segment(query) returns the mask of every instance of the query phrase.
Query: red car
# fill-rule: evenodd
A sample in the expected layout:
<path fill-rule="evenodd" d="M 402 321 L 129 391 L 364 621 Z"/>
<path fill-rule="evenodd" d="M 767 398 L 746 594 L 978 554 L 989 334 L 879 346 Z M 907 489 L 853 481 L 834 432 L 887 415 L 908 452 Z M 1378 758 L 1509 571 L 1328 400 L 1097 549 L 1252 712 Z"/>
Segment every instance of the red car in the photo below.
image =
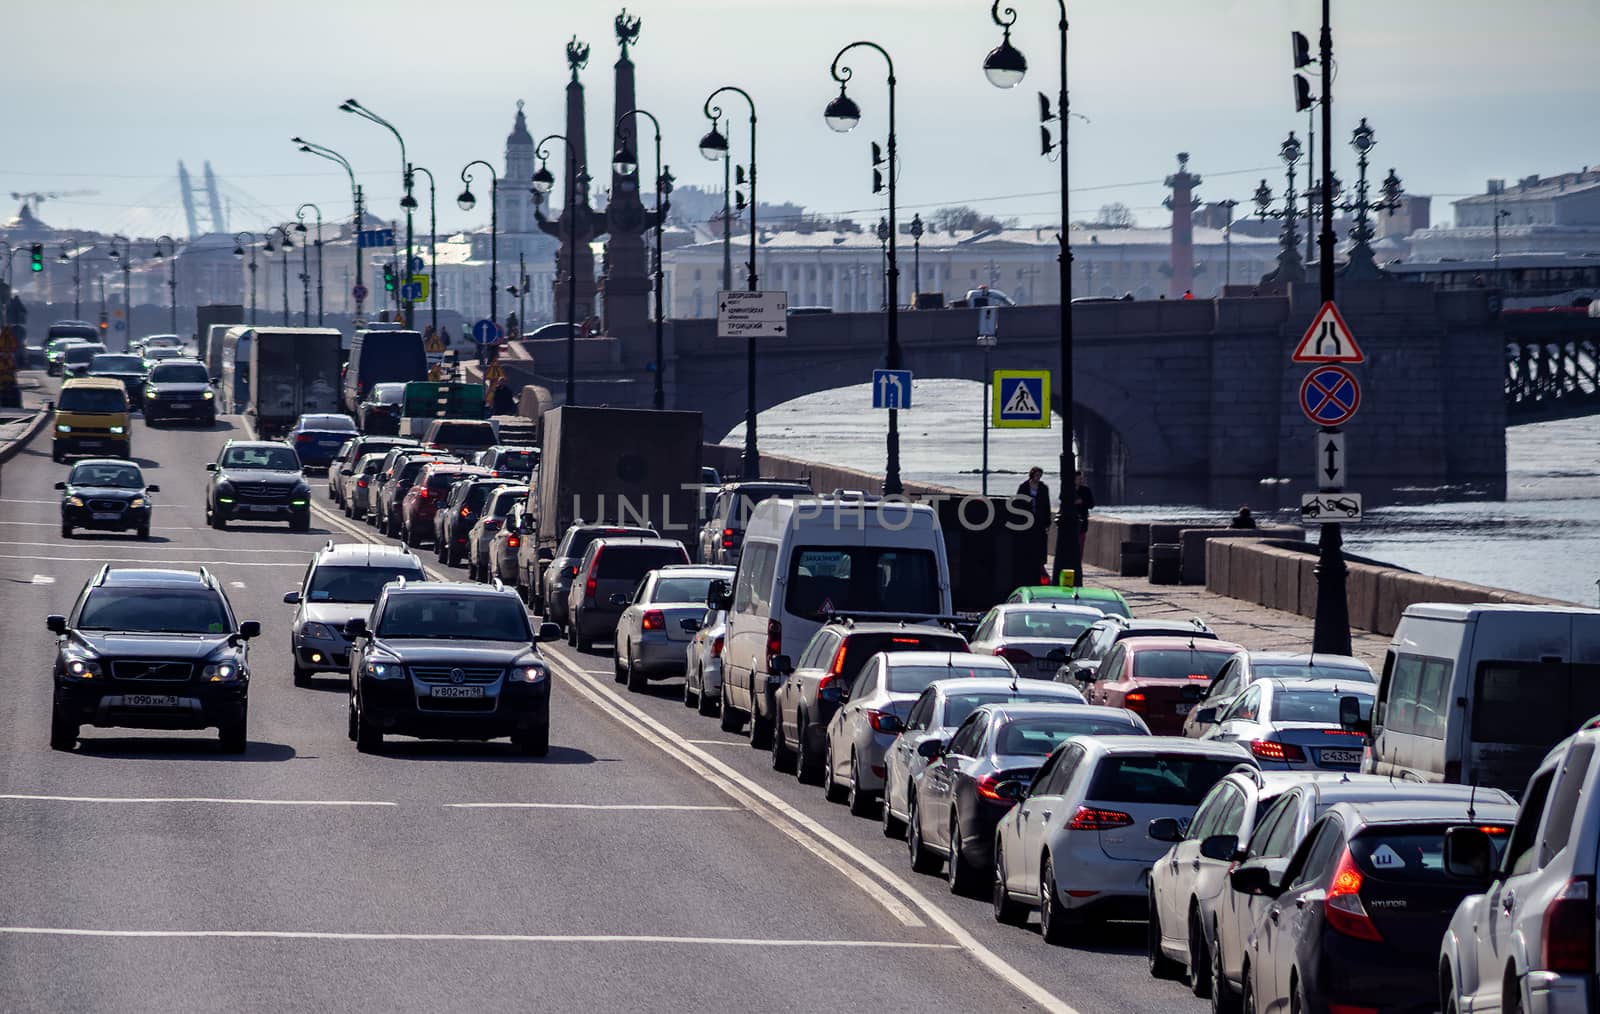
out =
<path fill-rule="evenodd" d="M 460 479 L 477 476 L 489 476 L 486 469 L 454 463 L 438 463 L 425 465 L 410 488 L 405 494 L 401 504 L 401 535 L 406 545 L 413 547 L 422 545 L 424 539 L 431 539 L 435 529 L 435 514 L 453 484 Z"/>
<path fill-rule="evenodd" d="M 1227 641 L 1165 636 L 1129 637 L 1115 643 L 1100 665 L 1094 680 L 1083 687 L 1087 703 L 1126 708 L 1139 714 L 1155 735 L 1181 735 L 1184 719 L 1221 668 L 1242 647 Z"/>

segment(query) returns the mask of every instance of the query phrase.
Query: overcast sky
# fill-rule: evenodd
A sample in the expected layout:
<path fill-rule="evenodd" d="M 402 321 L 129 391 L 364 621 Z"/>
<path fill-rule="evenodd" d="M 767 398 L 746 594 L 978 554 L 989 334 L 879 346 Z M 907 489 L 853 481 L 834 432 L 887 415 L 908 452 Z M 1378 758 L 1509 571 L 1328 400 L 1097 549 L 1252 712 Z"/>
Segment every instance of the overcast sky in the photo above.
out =
<path fill-rule="evenodd" d="M 615 4 L 588 0 L 477 0 L 456 4 L 405 0 L 55 0 L 11 7 L 6 19 L 0 191 L 98 191 L 50 201 L 39 210 L 50 225 L 183 235 L 175 168 L 181 158 L 194 173 L 209 159 L 232 197 L 232 227 L 243 230 L 288 217 L 302 201 L 316 201 L 329 219 L 350 213 L 349 189 L 338 167 L 298 152 L 287 139 L 295 133 L 342 151 L 356 164 L 375 214 L 397 216 L 399 150 L 385 131 L 336 108 L 352 95 L 399 126 L 414 158 L 440 177 L 439 229 L 487 223 L 487 202 L 468 215 L 455 207 L 461 165 L 477 157 L 499 165 L 519 97 L 537 136 L 563 129 L 564 43 L 575 33 L 594 48 L 587 71 L 589 158 L 600 186 L 609 182 Z M 863 110 L 862 124 L 849 136 L 827 130 L 820 113 L 837 89 L 827 71 L 835 51 L 856 38 L 882 43 L 897 60 L 901 203 L 906 212 L 963 202 L 1034 225 L 1058 221 L 1055 166 L 1038 156 L 1035 91 L 1057 91 L 1057 5 L 1046 0 L 1010 0 L 1020 14 L 1013 38 L 1031 64 L 1023 85 L 1005 93 L 986 83 L 980 61 L 1000 39 L 984 0 L 634 0 L 644 28 L 635 51 L 640 103 L 663 121 L 665 157 L 680 183 L 720 184 L 721 170 L 698 155 L 705 95 L 721 84 L 743 85 L 759 104 L 761 198 L 876 220 L 867 147 L 886 132 L 885 67 L 875 54 L 856 50 L 851 93 Z M 1378 175 L 1395 166 L 1412 193 L 1436 194 L 1435 219 L 1449 221 L 1449 198 L 1481 191 L 1485 179 L 1571 171 L 1600 161 L 1600 80 L 1591 67 L 1600 27 L 1600 0 L 1335 0 L 1337 174 L 1354 181 L 1348 133 L 1363 114 L 1378 131 Z M 1317 0 L 1080 0 L 1072 5 L 1071 65 L 1073 110 L 1071 159 L 1074 218 L 1121 200 L 1149 225 L 1163 221 L 1161 180 L 1187 150 L 1204 200 L 1247 199 L 1262 174 L 1282 189 L 1275 149 L 1288 129 L 1304 134 L 1305 116 L 1292 113 L 1289 31 L 1316 36 Z M 735 152 L 748 150 L 743 113 L 734 124 Z"/>

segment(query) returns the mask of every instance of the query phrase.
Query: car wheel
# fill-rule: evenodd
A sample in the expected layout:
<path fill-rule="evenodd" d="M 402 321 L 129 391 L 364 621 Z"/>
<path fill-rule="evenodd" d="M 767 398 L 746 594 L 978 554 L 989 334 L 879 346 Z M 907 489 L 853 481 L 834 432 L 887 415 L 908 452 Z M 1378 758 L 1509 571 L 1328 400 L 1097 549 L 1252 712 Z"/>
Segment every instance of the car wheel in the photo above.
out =
<path fill-rule="evenodd" d="M 1002 853 L 997 839 L 995 850 L 995 864 L 992 887 L 992 906 L 994 919 L 1001 924 L 1020 927 L 1026 924 L 1028 912 L 1027 907 L 1012 898 L 1007 890 Z"/>
<path fill-rule="evenodd" d="M 61 525 L 61 534 L 63 538 L 73 538 L 74 528 L 70 523 L 63 521 Z"/>
<path fill-rule="evenodd" d="M 1066 915 L 1060 908 L 1053 866 L 1053 859 L 1047 856 L 1042 870 L 1039 887 L 1041 936 L 1048 943 L 1055 945 L 1064 945 L 1070 936 L 1070 924 Z"/>
<path fill-rule="evenodd" d="M 347 705 L 347 734 L 350 741 L 355 742 L 358 737 L 358 729 L 354 694 L 350 694 Z"/>
<path fill-rule="evenodd" d="M 310 524 L 309 514 L 292 515 L 289 525 L 290 532 L 309 532 Z"/>
<path fill-rule="evenodd" d="M 801 714 L 798 721 L 797 738 L 798 745 L 796 771 L 797 780 L 803 784 L 815 785 L 821 784 L 823 776 L 824 760 L 818 750 L 810 745 L 809 724 L 805 715 Z"/>
<path fill-rule="evenodd" d="M 906 829 L 905 823 L 893 815 L 889 802 L 887 787 L 884 797 L 880 802 L 880 810 L 882 830 L 885 837 L 893 839 L 901 838 L 904 834 Z"/>
<path fill-rule="evenodd" d="M 850 766 L 851 780 L 847 802 L 851 815 L 869 819 L 875 815 L 873 807 L 875 799 L 874 795 L 860 787 L 861 778 L 859 762 L 856 753 L 852 750 Z"/>
<path fill-rule="evenodd" d="M 517 750 L 525 756 L 540 757 L 548 756 L 549 748 L 549 730 L 547 724 L 517 734 L 512 737 L 513 744 Z"/>
<path fill-rule="evenodd" d="M 1207 948 L 1209 963 L 1210 988 L 1209 993 L 1213 1014 L 1239 1014 L 1240 1005 L 1238 996 L 1226 979 L 1218 939 L 1217 925 L 1214 921 Z"/>
<path fill-rule="evenodd" d="M 211 526 L 217 530 L 225 530 L 227 525 L 226 520 L 218 510 L 213 509 L 210 513 L 210 518 Z"/>
<path fill-rule="evenodd" d="M 614 682 L 621 684 L 627 682 L 628 677 L 623 665 L 622 657 L 621 653 L 614 652 L 613 661 L 613 670 Z"/>
<path fill-rule="evenodd" d="M 796 768 L 796 756 L 793 750 L 788 746 L 780 717 L 775 723 L 771 747 L 771 765 L 773 770 L 781 773 L 792 774 Z"/>
<path fill-rule="evenodd" d="M 589 653 L 593 651 L 594 640 L 583 635 L 575 623 L 573 628 L 574 632 L 575 645 L 578 651 L 582 653 Z"/>
<path fill-rule="evenodd" d="M 744 716 L 742 712 L 736 709 L 728 702 L 726 688 L 726 684 L 724 684 L 719 694 L 720 713 L 719 720 L 719 728 L 725 732 L 738 734 L 742 729 L 744 724 Z"/>
<path fill-rule="evenodd" d="M 243 713 L 238 720 L 219 727 L 219 741 L 222 752 L 232 754 L 240 754 L 245 752 L 247 744 L 247 713 Z"/>
<path fill-rule="evenodd" d="M 832 803 L 842 803 L 846 801 L 849 789 L 837 782 L 834 769 L 833 753 L 831 739 L 825 745 L 823 752 L 824 759 L 823 768 L 823 782 L 822 786 L 825 798 Z"/>
<path fill-rule="evenodd" d="M 924 874 L 936 874 L 940 868 L 940 857 L 928 850 L 923 839 L 916 797 L 913 794 L 908 805 L 907 841 L 911 867 L 914 872 Z"/>
<path fill-rule="evenodd" d="M 296 662 L 293 669 L 293 680 L 294 686 L 302 688 L 310 686 L 314 670 L 303 667 Z"/>
<path fill-rule="evenodd" d="M 719 700 L 710 696 L 705 689 L 704 675 L 702 670 L 700 677 L 697 701 L 697 713 L 708 718 L 715 715 L 719 712 Z"/>
<path fill-rule="evenodd" d="M 1297 970 L 1291 970 L 1293 984 L 1290 999 L 1290 1014 L 1305 1014 L 1308 1008 L 1304 995 L 1303 985 L 1299 979 Z M 1517 1011 L 1518 1007 L 1509 1008 L 1513 1014 Z"/>
<path fill-rule="evenodd" d="M 417 539 L 411 526 L 407 525 L 403 527 L 403 541 L 409 547 L 415 548 L 421 545 L 420 540 Z"/>
<path fill-rule="evenodd" d="M 1243 967 L 1241 978 L 1241 990 L 1240 1007 L 1242 1014 L 1257 1014 L 1255 994 L 1252 979 L 1252 970 L 1247 962 Z"/>
<path fill-rule="evenodd" d="M 77 744 L 80 727 L 76 722 L 72 721 L 63 714 L 60 707 L 53 707 L 50 736 L 50 748 L 59 751 L 71 751 Z"/>
<path fill-rule="evenodd" d="M 967 859 L 961 847 L 962 839 L 958 813 L 952 808 L 949 827 L 949 843 L 950 853 L 947 868 L 947 882 L 951 893 L 961 896 L 972 896 L 980 886 L 980 874 Z"/>
<path fill-rule="evenodd" d="M 1188 975 L 1191 991 L 1196 997 L 1204 999 L 1209 997 L 1211 989 L 1211 964 L 1209 955 L 1210 949 L 1197 908 L 1191 911 L 1188 929 L 1188 948 L 1189 952 Z"/>
<path fill-rule="evenodd" d="M 136 535 L 139 540 L 149 540 L 150 536 L 150 525 L 140 525 L 136 531 Z"/>
<path fill-rule="evenodd" d="M 648 678 L 641 668 L 635 665 L 631 656 L 631 644 L 627 648 L 628 657 L 626 661 L 627 685 L 630 692 L 643 693 L 648 689 L 649 683 Z"/>
<path fill-rule="evenodd" d="M 774 718 L 761 716 L 758 711 L 751 711 L 750 729 L 751 747 L 755 749 L 764 750 L 770 749 L 773 730 Z"/>
<path fill-rule="evenodd" d="M 356 730 L 356 742 L 358 751 L 362 753 L 375 753 L 381 750 L 383 743 L 383 734 L 379 728 L 365 716 L 364 710 L 358 707 L 355 714 Z"/>
<path fill-rule="evenodd" d="M 1181 971 L 1181 965 L 1167 956 L 1161 946 L 1163 932 L 1153 886 L 1147 888 L 1146 955 L 1147 969 L 1152 977 L 1160 979 L 1176 979 Z"/>
<path fill-rule="evenodd" d="M 704 695 L 702 690 L 698 696 L 694 690 L 694 682 L 691 676 L 686 673 L 682 694 L 682 703 L 687 708 L 694 708 L 699 697 Z"/>

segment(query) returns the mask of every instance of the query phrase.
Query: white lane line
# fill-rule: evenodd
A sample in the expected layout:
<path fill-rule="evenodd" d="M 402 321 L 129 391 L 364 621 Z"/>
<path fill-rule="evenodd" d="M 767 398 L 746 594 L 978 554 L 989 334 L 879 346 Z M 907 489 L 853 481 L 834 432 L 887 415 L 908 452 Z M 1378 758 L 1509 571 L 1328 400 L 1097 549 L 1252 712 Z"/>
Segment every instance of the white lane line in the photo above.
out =
<path fill-rule="evenodd" d="M 397 807 L 398 803 L 389 801 L 277 799 L 204 797 L 126 797 L 17 794 L 0 794 L 0 800 L 25 801 L 154 804 L 224 804 L 280 806 L 373 807 Z"/>
<path fill-rule="evenodd" d="M 0 520 L 0 525 L 55 528 L 59 526 L 59 522 L 34 522 L 10 520 Z M 199 528 L 192 526 L 152 526 L 152 531 L 199 531 Z"/>
<path fill-rule="evenodd" d="M 469 933 L 281 931 L 269 930 L 133 930 L 0 926 L 0 935 L 176 939 L 214 938 L 221 939 L 271 939 L 382 942 L 392 941 L 581 944 L 649 944 L 742 947 L 914 950 L 957 950 L 957 945 L 925 942 L 859 940 L 775 939 L 655 935 L 543 934 L 473 934 Z"/>
<path fill-rule="evenodd" d="M 72 557 L 8 554 L 0 554 L 0 559 L 9 559 L 53 562 L 98 564 L 103 563 L 136 563 L 154 566 L 189 565 L 216 567 L 286 567 L 303 569 L 305 561 L 265 562 L 244 562 L 233 560 L 193 560 L 158 558 Z M 302 550 L 302 556 L 311 553 L 312 549 Z"/>
<path fill-rule="evenodd" d="M 93 545 L 93 543 L 72 542 L 61 540 L 46 542 L 20 541 L 0 540 L 0 547 L 45 547 L 66 548 Z M 242 551 L 253 554 L 264 553 L 291 553 L 304 555 L 314 550 L 308 548 L 296 549 L 262 549 L 251 547 Z M 320 548 L 320 542 L 316 548 Z"/>
<path fill-rule="evenodd" d="M 55 583 L 55 578 L 47 575 L 39 574 L 34 574 L 30 582 L 35 585 L 46 585 Z"/>
<path fill-rule="evenodd" d="M 245 589 L 246 585 L 244 582 L 235 580 L 229 582 L 231 587 L 238 589 Z"/>
<path fill-rule="evenodd" d="M 473 803 L 453 803 L 443 804 L 448 808 L 471 809 L 531 809 L 609 811 L 721 812 L 743 812 L 743 808 L 732 806 L 675 804 L 600 804 L 521 802 L 477 802 Z"/>
<path fill-rule="evenodd" d="M 695 739 L 685 739 L 684 742 L 696 745 L 725 746 L 748 746 L 748 744 L 735 740 L 717 740 Z"/>

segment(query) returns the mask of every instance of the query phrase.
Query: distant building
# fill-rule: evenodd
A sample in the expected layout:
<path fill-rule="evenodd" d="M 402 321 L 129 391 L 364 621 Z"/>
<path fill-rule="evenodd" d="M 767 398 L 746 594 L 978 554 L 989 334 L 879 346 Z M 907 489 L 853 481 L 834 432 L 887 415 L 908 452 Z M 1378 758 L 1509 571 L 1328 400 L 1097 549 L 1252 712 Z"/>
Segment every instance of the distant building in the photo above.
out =
<path fill-rule="evenodd" d="M 1508 187 L 1503 180 L 1489 180 L 1484 193 L 1454 201 L 1455 221 L 1452 228 L 1424 228 L 1408 236 L 1412 261 L 1489 260 L 1496 254 L 1496 225 L 1498 221 L 1498 250 L 1501 255 L 1519 253 L 1589 255 L 1600 254 L 1600 166 L 1546 177 L 1531 175 Z"/>

